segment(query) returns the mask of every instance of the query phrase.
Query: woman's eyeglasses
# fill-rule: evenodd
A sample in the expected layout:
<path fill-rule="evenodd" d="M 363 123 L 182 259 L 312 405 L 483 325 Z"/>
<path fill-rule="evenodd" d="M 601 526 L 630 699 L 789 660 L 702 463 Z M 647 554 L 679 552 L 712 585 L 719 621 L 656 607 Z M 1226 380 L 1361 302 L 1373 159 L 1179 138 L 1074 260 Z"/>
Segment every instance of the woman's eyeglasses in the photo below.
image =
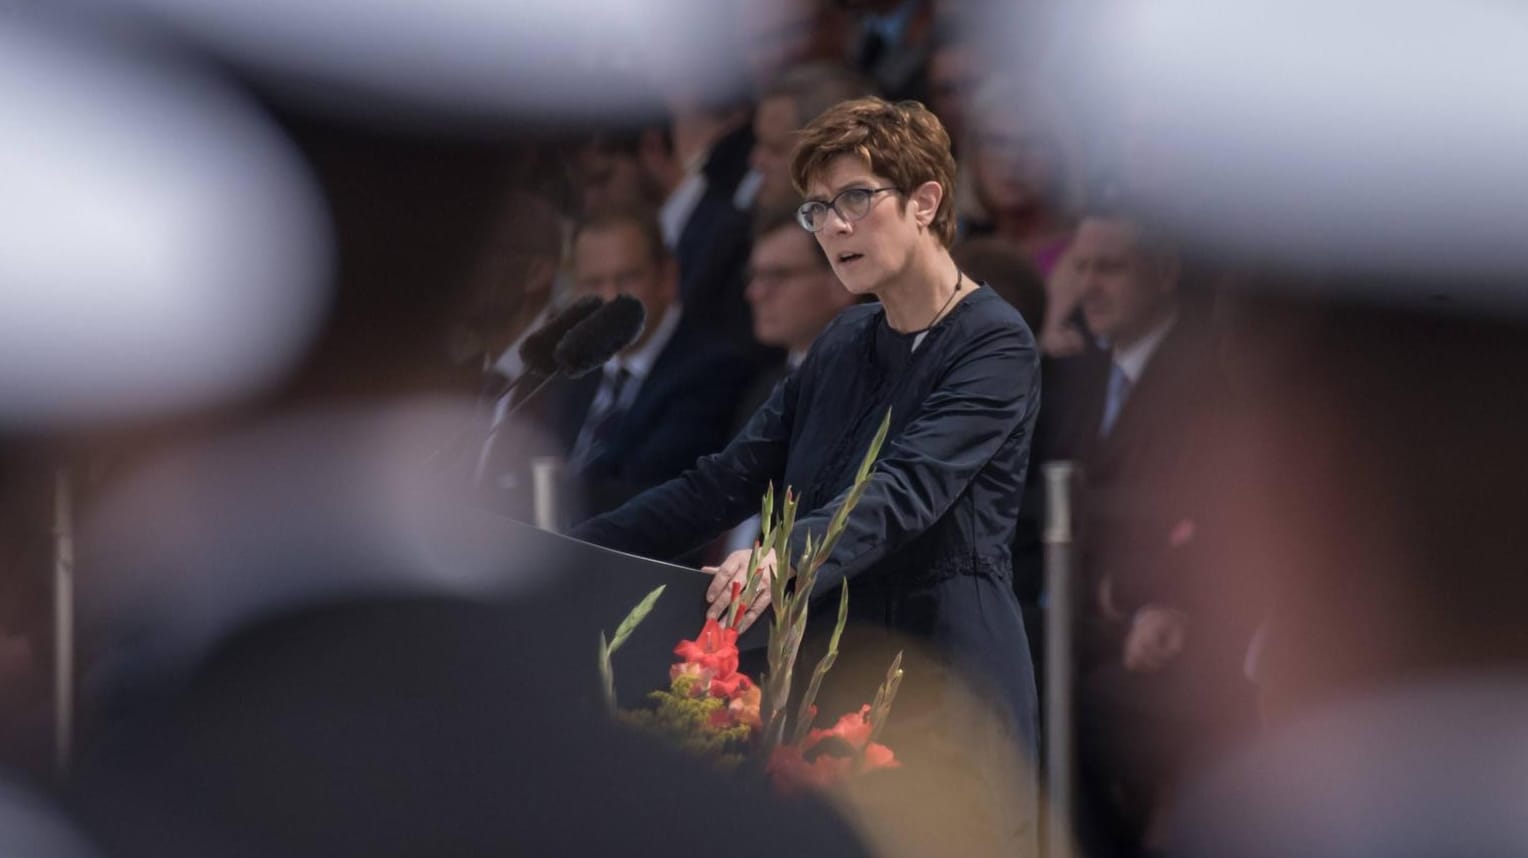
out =
<path fill-rule="evenodd" d="M 797 219 L 803 228 L 812 233 L 818 232 L 826 225 L 828 212 L 835 211 L 844 222 L 853 222 L 864 218 L 868 213 L 875 194 L 888 191 L 894 192 L 898 190 L 894 185 L 877 188 L 862 188 L 854 187 L 843 190 L 828 202 L 816 201 L 809 201 L 800 206 L 797 211 Z"/>

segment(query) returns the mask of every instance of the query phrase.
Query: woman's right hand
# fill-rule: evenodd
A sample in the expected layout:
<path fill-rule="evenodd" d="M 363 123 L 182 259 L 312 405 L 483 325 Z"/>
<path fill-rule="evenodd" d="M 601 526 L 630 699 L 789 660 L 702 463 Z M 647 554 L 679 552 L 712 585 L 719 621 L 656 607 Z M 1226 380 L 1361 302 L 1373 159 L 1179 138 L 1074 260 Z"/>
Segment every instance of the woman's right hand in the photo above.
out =
<path fill-rule="evenodd" d="M 749 562 L 753 552 L 749 548 L 730 553 L 719 566 L 703 567 L 701 571 L 712 574 L 713 580 L 706 593 L 706 597 L 710 605 L 706 616 L 711 619 L 719 619 L 731 604 L 734 581 L 740 587 L 746 585 L 750 573 Z M 763 555 L 760 561 L 760 574 L 755 593 L 739 595 L 746 607 L 737 625 L 739 633 L 747 630 L 771 603 L 772 596 L 771 583 L 776 567 L 775 553 L 772 549 Z"/>

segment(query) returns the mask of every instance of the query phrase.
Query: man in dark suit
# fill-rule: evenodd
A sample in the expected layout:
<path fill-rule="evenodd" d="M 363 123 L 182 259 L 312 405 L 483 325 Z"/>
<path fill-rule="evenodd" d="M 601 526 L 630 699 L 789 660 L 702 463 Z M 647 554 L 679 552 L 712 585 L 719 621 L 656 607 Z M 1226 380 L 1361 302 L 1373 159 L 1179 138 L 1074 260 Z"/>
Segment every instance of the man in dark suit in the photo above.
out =
<path fill-rule="evenodd" d="M 1216 425 L 1211 408 L 1223 386 L 1210 339 L 1179 295 L 1180 266 L 1173 250 L 1137 221 L 1113 214 L 1083 219 L 1068 260 L 1082 281 L 1081 311 L 1102 347 L 1055 363 L 1047 380 L 1044 439 L 1051 458 L 1069 458 L 1083 463 L 1086 484 L 1083 506 L 1083 613 L 1079 626 L 1079 742 L 1086 807 L 1092 812 L 1082 836 L 1094 854 L 1129 854 L 1149 841 L 1151 817 L 1183 769 L 1220 750 L 1251 722 L 1253 697 L 1239 669 L 1253 620 L 1248 609 L 1205 601 L 1205 578 L 1231 571 L 1206 568 L 1207 546 L 1225 534 L 1203 497 L 1184 486 Z"/>
<path fill-rule="evenodd" d="M 711 330 L 741 354 L 758 357 L 748 337 L 749 319 L 743 296 L 742 272 L 749 253 L 749 212 L 733 204 L 753 146 L 753 128 L 732 108 L 703 109 L 625 132 L 599 134 L 581 145 L 574 160 L 580 210 L 585 218 L 633 208 L 654 208 L 663 239 L 677 262 L 680 298 L 693 315 L 705 317 Z"/>
<path fill-rule="evenodd" d="M 700 189 L 687 215 L 679 222 L 672 246 L 678 270 L 680 297 L 696 318 L 705 318 L 712 333 L 735 352 L 756 363 L 762 360 L 761 350 L 749 339 L 750 318 L 748 306 L 743 297 L 744 273 L 750 250 L 750 213 L 735 206 L 736 181 L 731 178 L 736 171 L 736 152 L 744 142 L 751 144 L 751 131 L 744 140 L 746 125 L 719 141 L 703 168 L 690 179 Z M 665 201 L 665 212 L 673 212 L 675 200 Z"/>
<path fill-rule="evenodd" d="M 572 243 L 572 266 L 577 292 L 609 299 L 626 292 L 643 301 L 647 322 L 640 337 L 597 372 L 549 387 L 535 417 L 554 439 L 572 482 L 572 521 L 611 509 L 642 490 L 679 474 L 701 457 L 724 447 L 740 394 L 747 382 L 748 366 L 709 330 L 707 318 L 686 316 L 679 301 L 677 265 L 664 245 L 656 220 L 640 211 L 620 211 L 599 215 L 581 224 Z"/>

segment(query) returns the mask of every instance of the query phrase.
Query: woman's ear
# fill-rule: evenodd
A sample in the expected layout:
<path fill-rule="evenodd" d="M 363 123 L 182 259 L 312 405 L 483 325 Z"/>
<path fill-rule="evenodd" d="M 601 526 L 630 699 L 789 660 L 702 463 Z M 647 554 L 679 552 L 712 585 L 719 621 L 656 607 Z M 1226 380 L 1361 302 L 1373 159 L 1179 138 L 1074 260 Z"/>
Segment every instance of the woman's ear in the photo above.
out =
<path fill-rule="evenodd" d="M 923 183 L 908 196 L 912 203 L 918 224 L 925 228 L 931 225 L 938 211 L 944 195 L 944 189 L 939 182 L 932 180 Z"/>

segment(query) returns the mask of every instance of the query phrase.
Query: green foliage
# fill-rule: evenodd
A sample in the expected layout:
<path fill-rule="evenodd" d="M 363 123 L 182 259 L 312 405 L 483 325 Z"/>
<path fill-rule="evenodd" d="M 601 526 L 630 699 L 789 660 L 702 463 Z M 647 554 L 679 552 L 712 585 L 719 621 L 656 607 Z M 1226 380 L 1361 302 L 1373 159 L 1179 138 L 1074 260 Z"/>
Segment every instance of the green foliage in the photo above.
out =
<path fill-rule="evenodd" d="M 867 718 L 871 726 L 870 742 L 876 741 L 884 727 L 904 673 L 901 667 L 903 653 L 899 650 L 888 670 L 886 677 L 878 690 Z"/>
<path fill-rule="evenodd" d="M 831 554 L 846 527 L 848 518 L 868 487 L 875 462 L 889 432 L 892 414 L 888 409 L 858 469 L 854 483 L 830 520 L 826 533 L 818 537 L 809 530 L 804 539 L 804 548 L 799 564 L 790 563 L 789 545 L 796 514 L 796 498 L 787 487 L 783 520 L 775 535 L 777 566 L 772 588 L 774 615 L 768 650 L 768 680 L 763 686 L 762 718 L 764 726 L 762 752 L 767 755 L 785 739 L 787 718 L 785 710 L 790 696 L 795 666 L 804 635 L 809 604 L 816 585 L 818 571 Z M 809 694 L 813 698 L 836 654 L 837 629 L 829 653 L 814 672 Z M 796 734 L 804 735 L 801 722 L 811 709 L 804 708 L 798 713 Z M 840 618 L 847 617 L 846 590 L 840 603 Z"/>
<path fill-rule="evenodd" d="M 839 651 L 839 643 L 847 621 L 848 595 L 847 580 L 841 586 L 841 595 L 836 623 L 830 639 L 827 651 L 817 664 L 799 707 L 791 744 L 799 745 L 806 737 L 810 729 L 815 701 L 823 680 L 835 662 Z"/>
<path fill-rule="evenodd" d="M 603 630 L 600 634 L 599 667 L 606 706 L 613 712 L 618 708 L 614 688 L 612 656 L 629 638 L 636 628 L 652 611 L 658 599 L 665 590 L 666 585 L 660 585 L 645 596 L 627 615 L 618 626 L 614 638 L 607 642 Z"/>

